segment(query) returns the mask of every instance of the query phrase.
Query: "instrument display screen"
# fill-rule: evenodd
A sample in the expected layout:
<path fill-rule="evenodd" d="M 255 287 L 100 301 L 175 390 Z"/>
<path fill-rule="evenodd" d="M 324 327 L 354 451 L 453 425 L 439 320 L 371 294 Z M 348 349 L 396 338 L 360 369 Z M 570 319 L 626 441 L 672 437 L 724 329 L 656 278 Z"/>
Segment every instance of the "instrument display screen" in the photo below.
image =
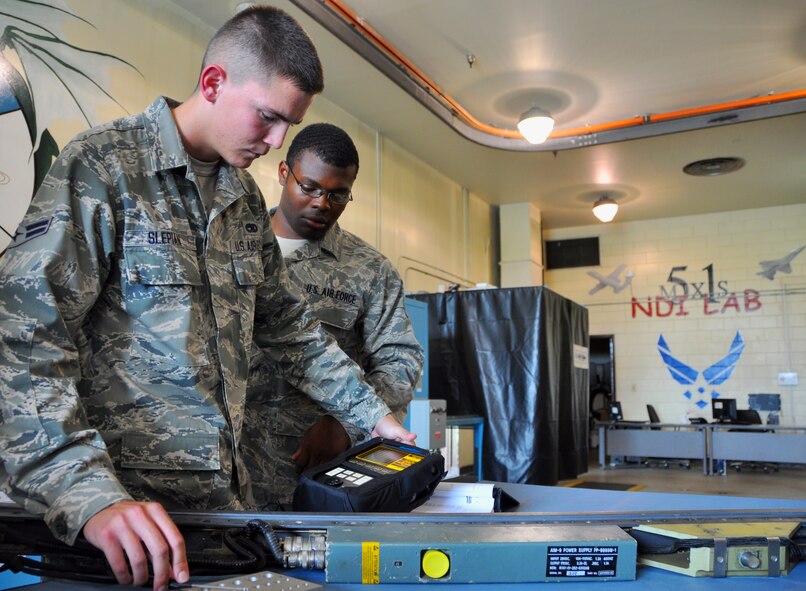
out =
<path fill-rule="evenodd" d="M 383 445 L 378 445 L 356 456 L 354 458 L 392 470 L 401 471 L 422 460 L 423 456 L 418 454 L 412 453 L 403 448 L 394 448 Z"/>
<path fill-rule="evenodd" d="M 293 510 L 326 512 L 407 512 L 420 505 L 429 498 L 444 474 L 444 459 L 440 454 L 406 443 L 376 437 L 348 450 L 331 460 L 307 470 L 300 475 L 294 497 Z"/>

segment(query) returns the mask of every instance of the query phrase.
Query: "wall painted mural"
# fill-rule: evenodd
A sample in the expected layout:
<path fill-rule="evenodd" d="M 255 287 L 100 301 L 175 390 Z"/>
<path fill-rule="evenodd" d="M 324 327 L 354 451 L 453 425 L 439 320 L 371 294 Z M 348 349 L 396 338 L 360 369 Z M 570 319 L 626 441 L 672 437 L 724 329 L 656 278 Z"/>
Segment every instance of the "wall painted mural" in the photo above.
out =
<path fill-rule="evenodd" d="M 105 88 L 110 68 L 123 67 L 134 69 L 132 65 L 115 56 L 74 45 L 66 40 L 63 29 L 67 23 L 93 27 L 92 23 L 71 12 L 66 4 L 59 0 L 49 0 L 48 4 L 26 0 L 0 0 L 0 139 L 0 251 L 4 250 L 13 237 L 32 196 L 60 149 L 48 128 L 58 120 L 81 119 L 88 127 L 100 123 L 96 116 L 99 106 L 108 103 L 120 105 Z"/>
<path fill-rule="evenodd" d="M 194 91 L 204 50 L 214 31 L 191 13 L 157 0 L 0 0 L 0 54 L 3 58 L 0 79 L 0 235 L 0 252 L 6 247 L 38 182 L 57 150 L 84 128 L 145 109 L 159 94 L 182 101 Z M 497 283 L 497 258 L 490 241 L 498 232 L 495 210 L 457 182 L 351 115 L 348 105 L 340 106 L 319 95 L 306 115 L 305 124 L 324 120 L 343 127 L 354 138 L 363 162 L 378 164 L 364 168 L 356 183 L 356 199 L 342 225 L 380 249 L 401 270 L 407 289 L 432 291 L 447 278 L 458 277 L 470 284 Z M 252 165 L 249 171 L 259 185 L 270 206 L 276 204 L 280 194 L 276 171 L 284 151 L 277 149 Z M 218 2 L 234 11 L 236 2 Z M 321 32 L 311 29 L 316 43 Z"/>
<path fill-rule="evenodd" d="M 747 408 L 758 395 L 775 394 L 781 399 L 780 417 L 783 424 L 806 424 L 806 259 L 805 255 L 806 204 L 636 222 L 628 222 L 544 231 L 544 240 L 561 240 L 599 236 L 601 267 L 547 270 L 544 281 L 551 289 L 589 308 L 591 335 L 612 335 L 616 388 L 627 420 L 647 420 L 646 404 L 653 404 L 664 422 L 684 422 L 693 417 L 712 419 L 712 401 L 719 398 L 735 398 L 739 408 Z"/>
<path fill-rule="evenodd" d="M 775 274 L 778 272 L 789 274 L 793 273 L 791 265 L 793 259 L 805 249 L 806 249 L 806 246 L 801 246 L 793 250 L 785 256 L 779 259 L 758 262 L 762 269 L 757 274 L 771 281 L 775 279 Z"/>
<path fill-rule="evenodd" d="M 607 287 L 612 289 L 614 293 L 618 294 L 630 285 L 634 276 L 633 271 L 628 271 L 623 281 L 620 276 L 625 269 L 627 265 L 621 264 L 613 271 L 605 276 L 596 271 L 588 271 L 587 274 L 597 280 L 597 283 L 587 294 L 592 295 Z"/>
<path fill-rule="evenodd" d="M 744 349 L 745 344 L 739 332 L 737 332 L 727 355 L 700 372 L 673 355 L 662 334 L 660 336 L 658 342 L 658 351 L 672 378 L 679 384 L 690 387 L 686 388 L 683 395 L 686 399 L 693 402 L 698 408 L 703 409 L 708 406 L 711 400 L 720 397 L 720 392 L 713 387 L 723 384 L 731 377 Z"/>

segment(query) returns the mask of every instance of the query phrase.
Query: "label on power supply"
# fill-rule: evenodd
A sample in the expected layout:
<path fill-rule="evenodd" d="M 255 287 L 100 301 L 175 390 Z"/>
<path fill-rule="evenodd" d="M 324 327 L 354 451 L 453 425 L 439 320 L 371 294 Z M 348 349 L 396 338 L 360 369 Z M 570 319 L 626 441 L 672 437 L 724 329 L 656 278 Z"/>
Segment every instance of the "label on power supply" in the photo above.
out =
<path fill-rule="evenodd" d="M 554 578 L 589 577 L 615 577 L 617 564 L 618 552 L 618 546 L 548 546 L 546 576 Z"/>
<path fill-rule="evenodd" d="M 380 546 L 379 542 L 362 542 L 361 546 L 362 564 L 362 584 L 380 584 L 380 559 L 379 555 Z"/>

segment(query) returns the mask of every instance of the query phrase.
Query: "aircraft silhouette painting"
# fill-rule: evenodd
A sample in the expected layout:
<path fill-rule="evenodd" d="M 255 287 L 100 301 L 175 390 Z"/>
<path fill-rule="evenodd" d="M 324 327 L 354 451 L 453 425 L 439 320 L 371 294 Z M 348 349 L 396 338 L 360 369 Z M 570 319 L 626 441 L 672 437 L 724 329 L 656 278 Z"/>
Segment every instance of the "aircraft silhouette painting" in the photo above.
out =
<path fill-rule="evenodd" d="M 801 246 L 793 250 L 785 256 L 779 259 L 759 262 L 763 270 L 756 274 L 762 276 L 770 280 L 773 280 L 776 272 L 791 273 L 791 261 L 806 248 L 806 246 Z"/>
<path fill-rule="evenodd" d="M 631 283 L 633 276 L 632 272 L 627 273 L 623 281 L 619 277 L 626 267 L 626 265 L 622 264 L 609 274 L 605 276 L 595 271 L 588 271 L 587 274 L 599 281 L 589 292 L 590 296 L 605 288 L 609 287 L 613 289 L 614 293 L 619 293 Z"/>

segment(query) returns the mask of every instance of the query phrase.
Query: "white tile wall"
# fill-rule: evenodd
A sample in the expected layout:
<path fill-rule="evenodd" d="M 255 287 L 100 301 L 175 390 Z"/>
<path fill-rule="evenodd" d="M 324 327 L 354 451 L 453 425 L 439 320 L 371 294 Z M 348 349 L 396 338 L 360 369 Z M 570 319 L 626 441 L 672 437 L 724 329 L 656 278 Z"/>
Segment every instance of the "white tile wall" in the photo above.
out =
<path fill-rule="evenodd" d="M 688 413 L 710 417 L 710 406 L 701 410 L 682 395 L 690 387 L 679 384 L 670 375 L 657 350 L 658 337 L 662 334 L 674 356 L 700 372 L 727 355 L 737 330 L 746 344 L 731 377 L 718 386 L 705 384 L 701 375 L 693 386 L 705 388 L 706 397 L 714 389 L 723 397 L 735 397 L 740 408 L 747 408 L 747 393 L 776 392 L 782 395 L 782 423 L 806 424 L 806 250 L 792 261 L 792 274 L 778 273 L 772 281 L 758 275 L 760 261 L 780 258 L 806 242 L 806 204 L 787 206 L 639 222 L 614 223 L 543 232 L 545 240 L 600 236 L 601 266 L 545 271 L 546 286 L 590 308 L 590 334 L 614 334 L 616 360 L 616 389 L 627 419 L 646 419 L 645 404 L 652 403 L 664 421 L 677 422 Z M 680 305 L 675 305 L 670 316 L 657 317 L 655 306 L 662 286 L 670 293 L 672 284 L 666 282 L 673 266 L 688 267 L 674 275 L 690 283 L 703 283 L 702 291 L 707 291 L 707 272 L 702 269 L 711 264 L 717 294 L 726 290 L 737 295 L 735 301 L 724 297 L 707 307 L 714 314 L 706 314 L 702 299 L 689 298 L 683 304 L 686 315 L 678 315 Z M 635 274 L 631 286 L 617 295 L 609 287 L 589 296 L 589 292 L 596 282 L 586 271 L 594 270 L 606 275 L 623 263 Z M 801 381 L 798 387 L 777 386 L 777 374 L 781 371 L 797 371 Z M 652 301 L 652 318 L 637 310 L 633 316 L 633 297 L 645 307 Z M 760 309 L 751 295 L 746 307 L 745 290 L 757 290 Z"/>

